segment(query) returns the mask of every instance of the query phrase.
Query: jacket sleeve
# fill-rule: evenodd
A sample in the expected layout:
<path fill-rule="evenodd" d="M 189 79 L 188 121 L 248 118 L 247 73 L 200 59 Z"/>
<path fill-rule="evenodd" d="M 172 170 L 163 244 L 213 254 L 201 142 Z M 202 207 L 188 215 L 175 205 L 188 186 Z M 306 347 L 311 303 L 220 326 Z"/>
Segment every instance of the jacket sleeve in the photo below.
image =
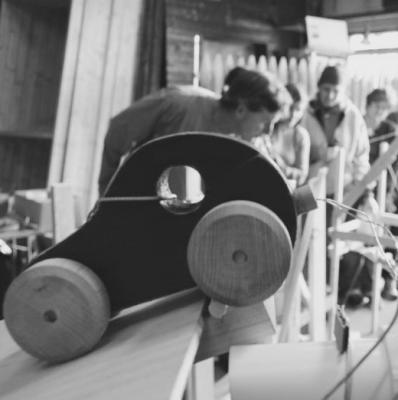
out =
<path fill-rule="evenodd" d="M 304 183 L 308 176 L 309 169 L 310 147 L 310 138 L 309 134 L 307 130 L 301 126 L 297 126 L 296 143 L 296 154 L 295 167 L 299 170 L 299 174 L 298 183 L 300 184 Z"/>
<path fill-rule="evenodd" d="M 358 125 L 357 145 L 356 152 L 355 156 L 353 160 L 353 168 L 352 172 L 354 181 L 358 181 L 362 179 L 366 174 L 370 168 L 369 159 L 369 154 L 370 148 L 368 135 L 365 123 L 362 116 L 358 115 L 359 120 Z"/>
<path fill-rule="evenodd" d="M 134 104 L 111 120 L 105 137 L 103 150 L 101 167 L 99 177 L 99 195 L 103 194 L 108 184 L 118 167 L 123 156 L 133 148 L 142 143 L 150 139 L 154 136 L 156 129 L 156 124 L 162 111 L 163 103 L 163 93 L 145 97 Z"/>

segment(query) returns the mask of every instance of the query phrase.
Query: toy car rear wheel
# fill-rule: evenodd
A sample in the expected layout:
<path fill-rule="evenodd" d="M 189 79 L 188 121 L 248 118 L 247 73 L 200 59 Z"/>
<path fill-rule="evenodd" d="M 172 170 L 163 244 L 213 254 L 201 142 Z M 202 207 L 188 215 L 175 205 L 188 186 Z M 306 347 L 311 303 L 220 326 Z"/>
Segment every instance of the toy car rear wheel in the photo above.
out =
<path fill-rule="evenodd" d="M 91 350 L 99 341 L 107 327 L 110 316 L 110 306 L 107 292 L 102 282 L 95 273 L 81 263 L 69 259 L 59 258 L 50 258 L 33 265 L 26 270 L 13 281 L 6 294 L 4 305 L 4 316 L 7 327 L 12 336 L 22 349 L 39 359 L 52 363 L 63 362 L 77 357 Z"/>

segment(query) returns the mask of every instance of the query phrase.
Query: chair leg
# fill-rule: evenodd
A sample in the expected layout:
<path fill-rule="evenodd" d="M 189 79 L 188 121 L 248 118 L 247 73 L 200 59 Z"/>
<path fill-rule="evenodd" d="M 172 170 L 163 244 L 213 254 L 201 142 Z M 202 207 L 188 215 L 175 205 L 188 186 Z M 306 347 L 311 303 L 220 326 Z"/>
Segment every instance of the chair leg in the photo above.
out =
<path fill-rule="evenodd" d="M 333 248 L 331 257 L 330 274 L 331 296 L 331 306 L 328 323 L 328 335 L 330 340 L 333 340 L 334 336 L 334 329 L 338 298 L 339 278 L 340 252 L 340 244 L 338 240 L 333 240 Z"/>
<path fill-rule="evenodd" d="M 380 262 L 376 262 L 373 267 L 372 280 L 372 302 L 371 309 L 372 313 L 371 324 L 371 334 L 376 335 L 379 328 L 380 318 L 380 304 L 381 294 L 382 274 L 381 276 L 382 270 L 382 266 Z"/>

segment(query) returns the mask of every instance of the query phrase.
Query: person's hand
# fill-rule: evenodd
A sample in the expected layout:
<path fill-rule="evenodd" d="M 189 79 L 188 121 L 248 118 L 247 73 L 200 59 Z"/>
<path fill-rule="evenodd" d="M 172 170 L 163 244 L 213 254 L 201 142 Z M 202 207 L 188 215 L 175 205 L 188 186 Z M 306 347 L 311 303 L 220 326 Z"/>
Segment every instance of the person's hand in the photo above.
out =
<path fill-rule="evenodd" d="M 338 154 L 339 148 L 338 146 L 329 146 L 327 150 L 327 162 L 331 162 L 332 161 L 336 158 Z"/>

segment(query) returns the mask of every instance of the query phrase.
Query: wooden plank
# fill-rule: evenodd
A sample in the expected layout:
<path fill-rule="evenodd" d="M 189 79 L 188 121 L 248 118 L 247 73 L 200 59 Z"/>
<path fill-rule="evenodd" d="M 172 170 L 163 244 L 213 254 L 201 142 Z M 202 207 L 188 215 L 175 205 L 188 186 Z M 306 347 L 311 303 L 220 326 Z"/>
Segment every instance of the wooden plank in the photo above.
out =
<path fill-rule="evenodd" d="M 118 56 L 119 60 L 116 71 L 113 97 L 112 104 L 111 116 L 115 115 L 131 104 L 132 99 L 135 89 L 135 80 L 137 72 L 136 68 L 137 58 L 139 51 L 141 38 L 139 32 L 142 22 L 142 18 L 143 0 L 137 0 L 133 1 L 127 0 L 123 0 L 121 7 L 123 11 L 123 18 L 121 22 L 122 28 L 120 33 L 119 50 Z"/>
<path fill-rule="evenodd" d="M 104 61 L 105 67 L 97 123 L 95 130 L 94 145 L 96 150 L 93 155 L 93 166 L 89 180 L 89 203 L 92 205 L 98 196 L 98 175 L 102 158 L 103 143 L 110 119 L 116 114 L 130 105 L 133 92 L 133 85 L 135 74 L 135 66 L 134 62 L 139 43 L 139 37 L 138 32 L 140 24 L 140 13 L 142 6 L 142 0 L 132 2 L 129 0 L 114 0 L 113 4 L 106 55 Z"/>
<path fill-rule="evenodd" d="M 77 64 L 79 55 L 82 30 L 82 25 L 85 6 L 85 0 L 73 0 L 71 6 L 68 31 L 65 52 L 64 61 L 57 112 L 49 173 L 48 181 L 48 185 L 62 181 L 62 175 L 68 131 L 69 127 L 71 110 L 75 86 Z"/>
<path fill-rule="evenodd" d="M 75 191 L 81 195 L 85 213 L 89 210 L 88 200 L 91 186 L 98 122 L 101 104 L 107 49 L 112 18 L 112 0 L 86 0 L 79 54 L 76 71 L 76 77 L 68 131 L 68 136 L 65 151 L 64 167 L 62 181 L 72 183 Z"/>
<path fill-rule="evenodd" d="M 303 270 L 310 242 L 315 216 L 313 211 L 309 213 L 308 212 L 302 236 L 297 240 L 293 250 L 292 261 L 288 276 L 285 283 L 284 290 L 284 299 L 281 329 L 279 335 L 279 342 L 285 342 L 288 340 L 289 328 L 289 323 L 298 295 L 299 282 L 300 276 Z"/>
<path fill-rule="evenodd" d="M 332 249 L 330 271 L 330 279 L 332 306 L 329 317 L 328 328 L 328 335 L 330 340 L 333 340 L 334 336 L 334 326 L 337 307 L 338 296 L 339 276 L 339 269 L 341 252 L 340 248 L 340 244 L 337 239 L 332 237 Z M 345 153 L 344 149 L 340 148 L 337 157 L 333 162 L 336 163 L 336 167 L 331 169 L 335 171 L 334 192 L 334 199 L 338 204 L 343 202 L 344 185 L 345 163 Z M 335 208 L 332 213 L 331 224 L 336 230 L 344 221 L 345 215 L 338 212 Z"/>
<path fill-rule="evenodd" d="M 310 333 L 312 341 L 322 341 L 326 340 L 326 306 L 325 302 L 326 296 L 326 257 L 327 253 L 326 244 L 326 203 L 322 201 L 318 203 L 318 208 L 313 211 L 314 215 L 314 222 L 308 256 L 308 277 L 310 293 Z M 326 175 L 327 171 L 323 170 L 319 175 L 317 181 L 314 182 L 312 186 L 314 197 L 324 199 L 326 196 Z"/>
<path fill-rule="evenodd" d="M 226 315 L 219 319 L 212 317 L 205 311 L 203 319 L 203 331 L 198 352 L 196 356 L 196 361 L 200 361 L 229 351 L 230 346 L 241 344 L 254 344 L 271 342 L 275 331 L 272 323 L 263 303 L 258 303 L 253 305 L 244 307 L 229 307 Z"/>
<path fill-rule="evenodd" d="M 336 230 L 330 230 L 330 235 L 332 239 L 336 239 L 344 241 L 359 241 L 367 245 L 377 246 L 376 240 L 374 236 L 365 233 L 357 232 L 347 232 Z M 380 236 L 379 239 L 382 246 L 395 248 L 396 240 L 388 236 Z"/>
<path fill-rule="evenodd" d="M 380 324 L 380 312 L 381 290 L 381 286 L 383 281 L 381 273 L 382 273 L 382 266 L 381 262 L 373 262 L 372 279 L 372 295 L 371 310 L 372 314 L 371 323 L 371 327 L 370 331 L 372 335 L 377 335 L 380 327 L 379 322 Z"/>
<path fill-rule="evenodd" d="M 371 333 L 376 335 L 379 329 L 380 312 L 381 290 L 382 285 L 384 281 L 382 277 L 382 262 L 373 262 L 372 281 L 372 296 L 371 309 L 372 313 L 371 324 Z M 377 189 L 377 200 L 379 207 L 380 214 L 385 211 L 386 204 L 387 182 L 387 171 L 385 168 L 381 173 L 379 177 Z M 388 149 L 389 145 L 385 141 L 379 145 L 380 155 L 384 154 Z"/>
<path fill-rule="evenodd" d="M 341 232 L 349 232 L 354 231 L 358 229 L 361 223 L 361 221 L 357 219 L 355 219 L 339 224 L 338 230 Z M 331 232 L 335 229 L 332 227 L 327 230 L 330 232 Z"/>
<path fill-rule="evenodd" d="M 398 215 L 396 214 L 385 212 L 381 212 L 379 217 L 381 222 L 386 225 L 391 226 L 398 226 Z"/>
<path fill-rule="evenodd" d="M 345 194 L 344 199 L 344 204 L 348 206 L 352 206 L 359 198 L 368 185 L 375 181 L 386 167 L 391 164 L 394 160 L 398 153 L 398 138 L 396 138 L 390 145 L 387 151 L 378 158 L 374 163 L 368 172 L 363 179 L 354 186 L 349 192 Z"/>
<path fill-rule="evenodd" d="M 61 183 L 53 185 L 51 189 L 52 207 L 53 233 L 53 240 L 54 244 L 60 242 L 74 232 L 76 228 L 75 215 L 75 207 L 72 188 L 69 184 Z"/>
<path fill-rule="evenodd" d="M 208 359 L 200 362 L 193 365 L 191 376 L 188 383 L 186 400 L 215 400 L 216 397 L 214 381 L 214 361 L 213 357 Z"/>
<path fill-rule="evenodd" d="M 378 181 L 377 192 L 377 200 L 379 207 L 380 211 L 384 213 L 386 205 L 387 182 L 387 171 L 385 168 L 381 173 Z M 387 142 L 382 142 L 379 147 L 379 154 L 381 155 L 385 153 L 387 151 L 389 146 Z"/>
<path fill-rule="evenodd" d="M 64 75 L 62 81 L 60 104 L 58 112 L 50 173 L 49 184 L 60 181 L 72 183 L 75 192 L 80 196 L 84 214 L 88 211 L 97 195 L 97 176 L 100 165 L 103 141 L 110 118 L 115 110 L 119 111 L 128 106 L 131 98 L 135 64 L 135 55 L 138 44 L 138 24 L 142 1 L 110 0 L 91 0 L 79 1 L 75 0 L 72 4 L 72 14 L 65 60 Z"/>
<path fill-rule="evenodd" d="M 104 399 L 123 400 L 127 398 L 136 398 L 148 400 L 174 400 L 181 399 L 194 359 L 198 347 L 201 330 L 199 321 L 203 303 L 203 296 L 195 290 L 174 295 L 126 310 L 118 317 L 111 321 L 109 328 L 99 347 L 88 355 L 60 365 L 50 366 L 36 360 L 20 350 L 7 334 L 3 322 L 0 326 L 0 399 L 5 400 L 35 399 L 40 400 L 55 399 L 59 400 Z"/>

